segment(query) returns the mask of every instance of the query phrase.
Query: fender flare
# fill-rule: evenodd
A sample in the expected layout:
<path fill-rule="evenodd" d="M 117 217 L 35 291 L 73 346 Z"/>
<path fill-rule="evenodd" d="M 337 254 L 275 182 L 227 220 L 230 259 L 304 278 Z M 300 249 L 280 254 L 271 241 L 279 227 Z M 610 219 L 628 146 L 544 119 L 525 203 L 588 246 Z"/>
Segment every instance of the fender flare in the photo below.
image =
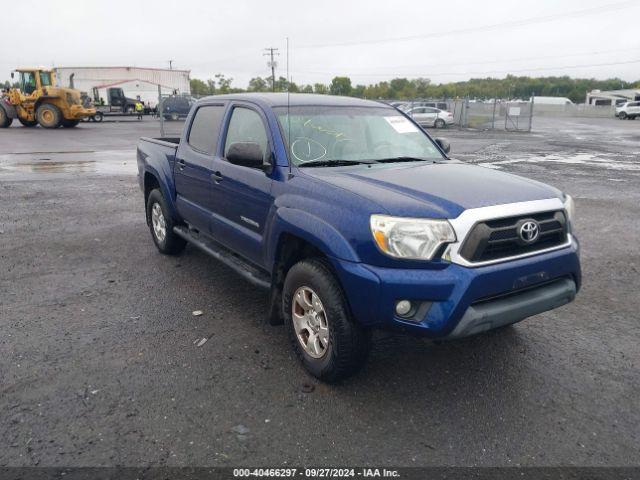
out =
<path fill-rule="evenodd" d="M 40 106 L 44 103 L 50 103 L 58 108 L 60 108 L 52 102 L 49 101 L 52 100 L 56 100 L 62 98 L 58 96 L 46 95 L 42 95 L 44 96 L 39 97 L 34 104 L 34 112 L 36 112 L 39 107 Z"/>
<path fill-rule="evenodd" d="M 360 262 L 357 254 L 351 244 L 341 234 L 336 228 L 319 217 L 298 209 L 287 207 L 281 207 L 275 212 L 273 229 L 270 235 L 272 239 L 268 253 L 268 262 L 272 267 L 276 260 L 277 250 L 282 234 L 289 234 L 294 235 L 306 241 L 328 256 L 353 262 Z"/>

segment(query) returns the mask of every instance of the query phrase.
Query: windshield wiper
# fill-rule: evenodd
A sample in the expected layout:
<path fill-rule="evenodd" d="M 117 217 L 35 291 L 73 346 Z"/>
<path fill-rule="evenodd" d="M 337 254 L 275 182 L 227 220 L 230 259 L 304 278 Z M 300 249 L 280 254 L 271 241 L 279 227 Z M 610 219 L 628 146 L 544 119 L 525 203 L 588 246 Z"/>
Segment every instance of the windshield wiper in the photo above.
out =
<path fill-rule="evenodd" d="M 393 157 L 381 159 L 377 160 L 377 163 L 385 163 L 406 162 L 429 161 L 436 163 L 435 160 L 426 158 L 407 156 L 396 156 L 398 157 Z"/>
<path fill-rule="evenodd" d="M 315 160 L 304 162 L 298 165 L 300 167 L 312 167 L 335 166 L 341 166 L 361 164 L 370 164 L 377 163 L 376 161 L 354 160 L 344 160 L 337 159 L 333 160 Z"/>

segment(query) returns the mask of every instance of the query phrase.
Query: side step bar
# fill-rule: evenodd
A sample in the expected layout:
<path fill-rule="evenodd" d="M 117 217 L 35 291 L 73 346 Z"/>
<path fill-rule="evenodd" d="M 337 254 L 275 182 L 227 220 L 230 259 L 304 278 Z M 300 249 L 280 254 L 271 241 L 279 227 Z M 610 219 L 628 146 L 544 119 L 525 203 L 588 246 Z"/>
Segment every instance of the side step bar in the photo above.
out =
<path fill-rule="evenodd" d="M 173 230 L 178 235 L 235 271 L 247 280 L 256 286 L 267 289 L 271 288 L 271 281 L 269 275 L 265 272 L 242 258 L 217 242 L 193 233 L 187 228 L 183 226 L 176 226 Z"/>

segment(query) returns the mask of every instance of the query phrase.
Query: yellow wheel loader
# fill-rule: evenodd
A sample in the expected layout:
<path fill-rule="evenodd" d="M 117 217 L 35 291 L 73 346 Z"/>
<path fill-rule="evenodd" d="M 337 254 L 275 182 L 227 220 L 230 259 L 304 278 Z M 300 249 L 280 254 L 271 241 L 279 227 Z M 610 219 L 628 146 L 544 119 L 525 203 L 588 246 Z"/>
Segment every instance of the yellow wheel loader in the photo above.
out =
<path fill-rule="evenodd" d="M 97 113 L 88 99 L 84 100 L 78 90 L 56 86 L 55 71 L 38 68 L 21 68 L 16 70 L 19 76 L 19 88 L 10 88 L 0 96 L 0 128 L 5 128 L 11 125 L 12 121 L 17 118 L 25 127 L 32 127 L 38 124 L 45 128 L 57 128 L 61 126 L 68 128 L 75 127 L 84 118 L 89 118 Z M 10 76 L 14 78 L 14 71 Z"/>

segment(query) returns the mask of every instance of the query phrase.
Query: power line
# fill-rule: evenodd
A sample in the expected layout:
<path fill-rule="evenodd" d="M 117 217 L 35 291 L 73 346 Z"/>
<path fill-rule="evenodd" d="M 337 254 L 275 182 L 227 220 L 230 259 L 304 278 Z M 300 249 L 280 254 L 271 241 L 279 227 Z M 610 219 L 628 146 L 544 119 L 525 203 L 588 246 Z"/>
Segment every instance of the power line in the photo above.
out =
<path fill-rule="evenodd" d="M 499 23 L 448 31 L 408 36 L 345 42 L 319 44 L 301 45 L 296 48 L 301 49 L 309 49 L 352 46 L 357 45 L 367 45 L 385 43 L 400 42 L 456 35 L 505 28 L 509 28 L 553 21 L 561 20 L 567 18 L 573 18 L 600 13 L 605 11 L 618 10 L 634 5 L 638 5 L 637 0 L 627 0 L 606 5 L 556 14 L 508 21 Z"/>
<path fill-rule="evenodd" d="M 277 62 L 274 59 L 274 55 L 279 55 L 278 48 L 269 47 L 264 49 L 265 51 L 264 56 L 268 56 L 271 58 L 267 65 L 271 68 L 272 76 L 271 74 L 272 80 L 272 91 L 275 91 L 275 67 L 277 66 Z"/>
<path fill-rule="evenodd" d="M 638 48 L 620 49 L 596 51 L 558 55 L 551 55 L 535 57 L 523 57 L 481 61 L 465 61 L 454 63 L 441 63 L 410 65 L 407 64 L 403 65 L 381 66 L 377 68 L 389 70 L 401 68 L 419 68 L 442 67 L 449 67 L 475 65 L 482 65 L 496 63 L 518 62 L 535 60 L 550 59 L 556 59 L 573 57 L 590 56 L 632 51 L 638 51 Z M 381 72 L 373 73 L 356 72 L 352 75 L 383 75 Z M 334 72 L 322 71 L 315 71 L 312 73 L 319 73 L 330 74 Z"/>
<path fill-rule="evenodd" d="M 456 76 L 481 75 L 503 73 L 509 74 L 512 73 L 553 70 L 574 69 L 588 67 L 598 67 L 631 64 L 640 63 L 640 59 L 627 61 L 593 64 L 587 64 L 563 66 L 520 69 L 513 70 L 513 69 L 476 72 L 431 72 L 427 75 L 430 77 L 435 76 Z M 387 74 L 349 74 L 348 76 L 373 76 L 390 77 L 393 75 Z M 297 71 L 296 73 L 303 74 L 327 74 L 328 72 Z M 418 77 L 425 74 L 407 74 L 405 73 L 401 75 L 412 77 Z"/>

